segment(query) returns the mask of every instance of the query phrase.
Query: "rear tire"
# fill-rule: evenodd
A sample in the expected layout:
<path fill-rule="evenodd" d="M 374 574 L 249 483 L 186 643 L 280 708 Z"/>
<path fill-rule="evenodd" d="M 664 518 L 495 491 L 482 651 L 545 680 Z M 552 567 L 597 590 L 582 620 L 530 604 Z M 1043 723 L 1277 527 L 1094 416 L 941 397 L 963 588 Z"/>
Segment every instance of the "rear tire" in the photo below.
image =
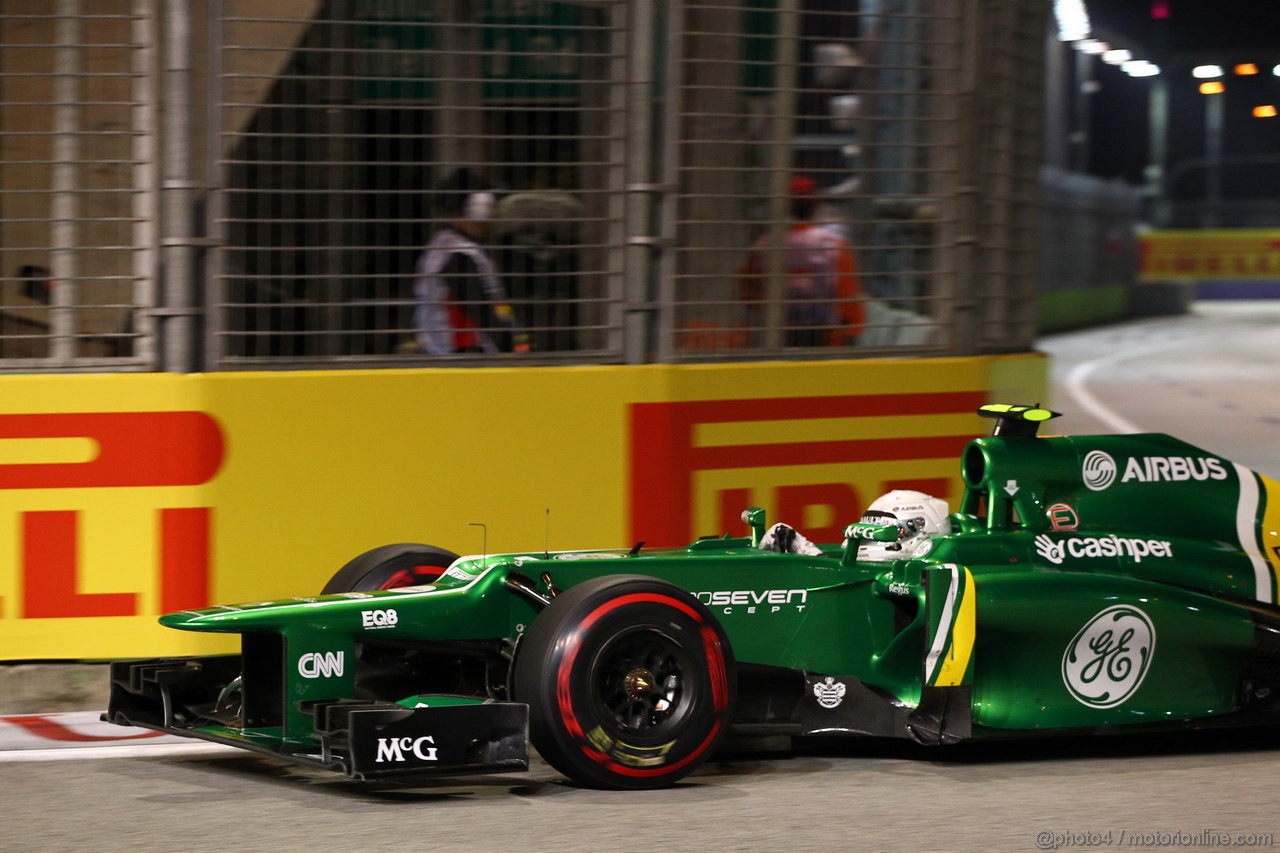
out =
<path fill-rule="evenodd" d="M 712 755 L 729 727 L 736 697 L 736 668 L 728 639 L 710 612 L 691 595 L 664 581 L 635 574 L 586 580 L 554 598 L 521 639 L 514 666 L 513 698 L 530 706 L 530 741 L 553 767 L 581 785 L 609 789 L 647 789 L 672 785 Z"/>
<path fill-rule="evenodd" d="M 413 543 L 402 543 L 375 548 L 358 556 L 347 563 L 324 585 L 321 594 L 361 591 L 370 591 L 428 584 L 438 578 L 459 556 L 455 553 L 431 546 Z"/>

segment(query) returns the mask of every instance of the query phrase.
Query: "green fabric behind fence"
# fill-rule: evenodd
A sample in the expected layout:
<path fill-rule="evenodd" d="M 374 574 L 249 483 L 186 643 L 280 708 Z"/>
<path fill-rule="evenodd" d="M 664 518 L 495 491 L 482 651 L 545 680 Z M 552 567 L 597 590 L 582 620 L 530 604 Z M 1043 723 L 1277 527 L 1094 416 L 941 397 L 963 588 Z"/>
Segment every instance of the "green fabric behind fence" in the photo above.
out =
<path fill-rule="evenodd" d="M 1125 284 L 1105 286 L 1040 294 L 1038 309 L 1038 329 L 1042 333 L 1081 327 L 1121 319 L 1127 315 L 1129 306 L 1129 289 Z"/>

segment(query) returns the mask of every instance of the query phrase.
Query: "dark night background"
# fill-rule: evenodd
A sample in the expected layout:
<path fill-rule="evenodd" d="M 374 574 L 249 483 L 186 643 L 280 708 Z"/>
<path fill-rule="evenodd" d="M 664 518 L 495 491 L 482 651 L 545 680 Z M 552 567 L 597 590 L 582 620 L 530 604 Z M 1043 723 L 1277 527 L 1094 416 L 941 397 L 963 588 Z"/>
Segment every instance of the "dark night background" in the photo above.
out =
<path fill-rule="evenodd" d="M 1152 17 L 1152 0 L 1094 0 L 1087 5 L 1095 36 L 1160 65 L 1169 92 L 1169 127 L 1166 173 L 1173 178 L 1180 163 L 1205 156 L 1205 98 L 1223 97 L 1224 198 L 1280 197 L 1280 118 L 1253 118 L 1252 107 L 1266 103 L 1280 107 L 1280 78 L 1271 73 L 1280 60 L 1280 0 L 1164 0 L 1170 14 L 1164 21 Z M 1098 175 L 1141 185 L 1148 158 L 1148 95 L 1154 78 L 1131 78 L 1118 68 L 1098 62 L 1098 88 L 1092 99 L 1088 171 Z M 1200 81 L 1191 77 L 1191 66 L 1212 63 L 1224 66 L 1226 93 L 1213 97 L 1198 92 Z M 1184 168 L 1171 189 L 1175 197 L 1202 193 L 1202 172 Z M 1233 75 L 1230 66 L 1247 60 L 1258 64 L 1259 74 L 1250 78 Z"/>

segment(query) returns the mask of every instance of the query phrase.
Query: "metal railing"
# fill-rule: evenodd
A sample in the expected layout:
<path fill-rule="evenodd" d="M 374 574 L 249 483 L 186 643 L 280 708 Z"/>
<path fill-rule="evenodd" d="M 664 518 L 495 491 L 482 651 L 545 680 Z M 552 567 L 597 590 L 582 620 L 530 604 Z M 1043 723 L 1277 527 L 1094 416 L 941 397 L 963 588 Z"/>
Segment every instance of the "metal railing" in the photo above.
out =
<path fill-rule="evenodd" d="M 10 0 L 0 5 L 0 199 L 0 369 L 150 369 L 154 364 L 154 340 L 148 310 L 153 306 L 156 241 L 155 56 L 152 48 L 154 19 L 150 3 L 137 0 Z"/>

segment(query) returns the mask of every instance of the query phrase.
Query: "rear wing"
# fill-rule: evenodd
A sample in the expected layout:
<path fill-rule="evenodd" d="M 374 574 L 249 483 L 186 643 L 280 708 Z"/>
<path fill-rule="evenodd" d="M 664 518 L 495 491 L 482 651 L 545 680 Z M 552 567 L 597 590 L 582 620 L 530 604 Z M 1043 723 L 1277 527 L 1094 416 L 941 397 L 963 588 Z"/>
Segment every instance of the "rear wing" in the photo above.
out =
<path fill-rule="evenodd" d="M 1035 437 L 1041 423 L 1061 415 L 1038 405 L 1033 406 L 1002 404 L 989 404 L 978 408 L 978 414 L 983 417 L 991 418 L 997 420 L 991 435 L 1007 437 Z"/>

